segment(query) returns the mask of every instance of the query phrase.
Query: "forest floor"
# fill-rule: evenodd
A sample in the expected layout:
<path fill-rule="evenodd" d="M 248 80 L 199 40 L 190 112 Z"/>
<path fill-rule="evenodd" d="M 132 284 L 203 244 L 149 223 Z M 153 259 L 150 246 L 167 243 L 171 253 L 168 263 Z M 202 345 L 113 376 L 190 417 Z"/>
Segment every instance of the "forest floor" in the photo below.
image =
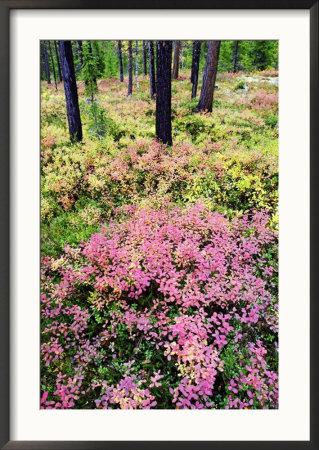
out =
<path fill-rule="evenodd" d="M 41 370 L 42 408 L 276 408 L 278 400 L 277 372 L 278 368 L 277 234 L 278 224 L 278 73 L 272 70 L 256 74 L 218 74 L 212 114 L 193 113 L 199 98 L 192 100 L 189 73 L 181 73 L 179 80 L 172 80 L 172 115 L 173 147 L 166 147 L 155 141 L 155 100 L 150 99 L 148 76 L 139 76 L 139 90 L 134 83 L 132 96 L 127 97 L 127 84 L 114 79 L 100 80 L 94 102 L 85 97 L 83 82 L 77 82 L 84 138 L 80 145 L 69 142 L 63 85 L 41 85 L 41 150 L 42 366 Z"/>
<path fill-rule="evenodd" d="M 188 171 L 189 182 L 182 181 L 172 189 L 174 171 L 170 170 L 164 177 L 165 186 L 156 184 L 160 181 L 154 173 L 151 158 L 148 167 L 135 166 L 127 173 L 133 176 L 137 172 L 134 189 L 127 189 L 122 200 L 108 194 L 114 177 L 116 191 L 119 179 L 125 190 L 125 174 L 118 174 L 121 178 L 115 177 L 112 168 L 129 154 L 129 147 L 147 146 L 155 137 L 155 100 L 149 99 L 149 83 L 147 77 L 139 77 L 140 89 L 135 89 L 131 97 L 127 97 L 127 84 L 114 79 L 98 81 L 99 91 L 97 98 L 100 115 L 96 122 L 90 113 L 90 104 L 84 93 L 84 83 L 78 82 L 79 93 L 84 133 L 84 145 L 70 145 L 69 141 L 63 85 L 59 83 L 57 91 L 53 84 L 49 87 L 43 82 L 41 100 L 41 174 L 43 254 L 57 255 L 64 250 L 64 242 L 77 243 L 98 229 L 101 221 L 109 216 L 111 207 L 149 200 L 149 194 L 153 195 L 161 188 L 161 195 L 177 201 L 194 201 L 198 198 L 203 198 L 219 210 L 245 210 L 254 206 L 258 208 L 269 207 L 275 217 L 277 203 L 278 151 L 278 77 L 276 72 L 264 72 L 264 76 L 223 74 L 218 75 L 214 101 L 214 113 L 205 115 L 192 113 L 199 99 L 190 100 L 191 84 L 185 74 L 178 81 L 172 80 L 172 98 L 174 156 L 164 149 L 159 156 L 174 162 L 174 169 L 180 179 L 179 168 Z M 217 165 L 223 167 L 224 175 L 215 180 L 217 185 L 207 186 L 207 171 Z M 175 167 L 184 151 L 182 144 L 188 144 L 188 161 L 183 161 Z M 95 138 L 100 131 L 105 131 L 105 137 Z M 109 173 L 102 173 L 101 167 L 110 168 Z M 154 192 L 150 192 L 149 186 L 153 182 Z M 197 187 L 201 178 L 206 182 Z M 145 173 L 147 180 L 140 179 Z M 147 187 L 142 182 L 147 181 Z"/>

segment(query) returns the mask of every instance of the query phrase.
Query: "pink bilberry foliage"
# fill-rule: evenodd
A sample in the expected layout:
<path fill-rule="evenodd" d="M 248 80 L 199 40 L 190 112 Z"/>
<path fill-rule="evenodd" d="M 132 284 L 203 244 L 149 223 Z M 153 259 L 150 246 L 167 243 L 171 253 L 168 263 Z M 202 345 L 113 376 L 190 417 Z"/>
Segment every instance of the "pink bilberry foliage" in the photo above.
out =
<path fill-rule="evenodd" d="M 42 290 L 41 311 L 43 324 L 41 349 L 43 366 L 42 385 L 54 381 L 55 390 L 44 389 L 40 408 L 110 408 L 131 409 L 168 408 L 191 409 L 214 408 L 278 408 L 277 355 L 278 309 L 276 297 L 276 234 L 269 230 L 267 212 L 256 212 L 229 220 L 219 213 L 211 213 L 202 203 L 183 209 L 127 208 L 127 219 L 106 225 L 77 251 L 67 246 L 61 259 L 44 258 L 42 262 Z"/>

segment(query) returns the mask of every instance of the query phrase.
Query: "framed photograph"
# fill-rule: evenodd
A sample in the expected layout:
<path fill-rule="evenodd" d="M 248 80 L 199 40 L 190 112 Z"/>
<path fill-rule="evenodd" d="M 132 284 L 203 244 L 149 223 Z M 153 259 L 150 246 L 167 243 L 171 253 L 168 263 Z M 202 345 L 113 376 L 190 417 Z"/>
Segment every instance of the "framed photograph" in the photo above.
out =
<path fill-rule="evenodd" d="M 89 449 L 146 448 L 275 449 L 318 449 L 318 353 L 316 265 L 316 214 L 318 127 L 318 1 L 248 2 L 192 5 L 179 2 L 147 5 L 142 1 L 119 6 L 96 1 L 0 1 L 1 181 L 1 320 L 0 447 L 6 449 Z"/>

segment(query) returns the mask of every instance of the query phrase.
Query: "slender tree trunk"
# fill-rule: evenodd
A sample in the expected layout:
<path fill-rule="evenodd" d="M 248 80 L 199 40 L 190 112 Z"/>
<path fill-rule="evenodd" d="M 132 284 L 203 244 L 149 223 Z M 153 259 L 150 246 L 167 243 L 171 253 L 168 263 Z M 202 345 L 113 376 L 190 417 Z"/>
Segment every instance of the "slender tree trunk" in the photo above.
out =
<path fill-rule="evenodd" d="M 144 75 L 147 75 L 147 56 L 146 41 L 143 41 L 143 63 Z"/>
<path fill-rule="evenodd" d="M 165 144 L 172 145 L 171 109 L 171 72 L 172 50 L 172 41 L 157 41 L 157 74 L 156 87 L 157 91 L 156 100 L 156 138 Z"/>
<path fill-rule="evenodd" d="M 124 81 L 123 70 L 122 50 L 122 42 L 120 39 L 118 42 L 118 54 L 119 60 L 120 78 L 120 82 L 122 82 Z"/>
<path fill-rule="evenodd" d="M 200 96 L 200 99 L 196 109 L 198 111 L 203 111 L 212 112 L 212 109 L 214 90 L 217 72 L 218 62 L 220 46 L 221 40 L 217 40 L 215 41 L 209 41 L 205 70 L 203 79 L 203 83 Z"/>
<path fill-rule="evenodd" d="M 46 76 L 48 85 L 49 84 L 51 84 L 50 71 L 49 63 L 49 59 L 47 50 L 46 41 L 43 41 L 43 47 L 45 62 Z"/>
<path fill-rule="evenodd" d="M 72 141 L 82 141 L 82 127 L 79 106 L 75 74 L 71 41 L 59 41 L 59 46 L 60 52 L 65 94 L 70 137 Z"/>
<path fill-rule="evenodd" d="M 149 61 L 149 68 L 150 88 L 150 95 L 152 99 L 156 93 L 156 92 L 155 70 L 154 51 L 153 41 L 148 41 Z"/>
<path fill-rule="evenodd" d="M 238 70 L 239 50 L 239 41 L 235 41 L 234 53 L 233 58 L 233 71 L 235 74 Z"/>
<path fill-rule="evenodd" d="M 43 45 L 43 41 L 40 41 L 40 80 L 44 80 L 45 79 L 44 75 L 46 71 L 45 66 L 45 61 Z"/>
<path fill-rule="evenodd" d="M 173 79 L 177 79 L 178 78 L 179 68 L 179 61 L 180 45 L 180 41 L 175 41 L 174 46 L 174 57 L 173 68 L 172 77 Z"/>
<path fill-rule="evenodd" d="M 57 88 L 57 82 L 55 68 L 53 56 L 51 48 L 50 40 L 49 42 L 48 40 L 49 54 L 51 61 L 53 71 L 55 86 L 56 90 Z"/>
<path fill-rule="evenodd" d="M 135 70 L 136 84 L 137 89 L 139 89 L 138 73 L 139 71 L 139 54 L 138 41 L 136 41 L 136 45 L 135 49 L 136 53 L 136 66 Z"/>
<path fill-rule="evenodd" d="M 132 41 L 129 41 L 128 43 L 129 61 L 128 73 L 129 77 L 128 84 L 128 91 L 127 95 L 131 95 L 132 93 L 133 75 L 133 64 L 132 45 Z"/>
<path fill-rule="evenodd" d="M 59 79 L 61 83 L 63 81 L 62 78 L 61 66 L 60 62 L 58 49 L 57 47 L 57 43 L 58 42 L 54 41 L 55 51 L 57 63 L 58 69 Z"/>
<path fill-rule="evenodd" d="M 197 93 L 198 78 L 199 68 L 200 57 L 201 45 L 201 41 L 194 41 L 193 44 L 192 66 L 191 75 L 192 89 L 192 93 L 191 98 L 195 98 Z"/>

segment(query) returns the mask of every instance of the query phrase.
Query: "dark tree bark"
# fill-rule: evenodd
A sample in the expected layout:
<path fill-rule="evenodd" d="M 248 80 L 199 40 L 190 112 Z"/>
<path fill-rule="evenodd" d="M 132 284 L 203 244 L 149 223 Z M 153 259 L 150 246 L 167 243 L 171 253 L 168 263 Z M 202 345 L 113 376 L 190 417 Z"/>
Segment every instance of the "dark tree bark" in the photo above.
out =
<path fill-rule="evenodd" d="M 139 74 L 139 50 L 138 41 L 136 41 L 135 51 L 136 53 L 136 65 L 135 69 L 136 85 L 137 89 L 139 89 L 138 72 Z"/>
<path fill-rule="evenodd" d="M 172 145 L 171 109 L 171 72 L 172 50 L 172 41 L 157 41 L 157 72 L 156 87 L 157 91 L 156 100 L 156 138 L 165 144 Z"/>
<path fill-rule="evenodd" d="M 147 75 L 147 54 L 146 45 L 146 41 L 143 41 L 143 63 L 144 75 Z"/>
<path fill-rule="evenodd" d="M 234 73 L 238 72 L 238 68 L 239 54 L 239 41 L 235 41 L 234 53 L 233 58 L 233 73 Z"/>
<path fill-rule="evenodd" d="M 55 86 L 56 90 L 57 88 L 57 83 L 55 67 L 54 62 L 53 55 L 52 53 L 50 41 L 48 41 L 49 53 L 49 54 L 51 61 L 53 71 Z"/>
<path fill-rule="evenodd" d="M 59 41 L 59 46 L 60 52 L 65 94 L 70 137 L 72 141 L 82 141 L 82 127 L 79 106 L 75 74 L 71 41 Z"/>
<path fill-rule="evenodd" d="M 173 68 L 172 77 L 173 79 L 177 79 L 178 78 L 179 68 L 179 61 L 180 45 L 180 41 L 175 41 L 174 48 L 174 57 Z"/>
<path fill-rule="evenodd" d="M 152 99 L 156 93 L 156 89 L 155 70 L 154 51 L 153 41 L 148 41 L 149 61 L 149 68 L 150 88 L 150 95 Z"/>
<path fill-rule="evenodd" d="M 62 77 L 61 66 L 60 61 L 59 54 L 57 46 L 57 42 L 55 41 L 54 40 L 55 51 L 57 63 L 58 69 L 59 79 L 61 83 L 63 81 Z"/>
<path fill-rule="evenodd" d="M 122 50 L 122 42 L 120 39 L 118 42 L 118 54 L 119 62 L 120 78 L 120 82 L 123 82 L 124 80 L 123 71 L 123 67 Z"/>
<path fill-rule="evenodd" d="M 202 41 L 194 41 L 193 44 L 192 66 L 191 72 L 192 92 L 191 98 L 195 98 L 196 97 L 198 81 L 199 64 L 200 60 L 201 42 Z"/>
<path fill-rule="evenodd" d="M 129 65 L 128 70 L 129 74 L 128 87 L 128 92 L 127 94 L 128 96 L 132 94 L 133 73 L 133 62 L 132 45 L 132 41 L 129 41 L 128 43 L 129 61 Z"/>
<path fill-rule="evenodd" d="M 45 62 L 46 76 L 48 85 L 49 84 L 51 84 L 50 71 L 49 63 L 49 59 L 47 50 L 46 41 L 43 41 L 43 47 Z"/>
<path fill-rule="evenodd" d="M 220 45 L 221 41 L 217 40 L 215 41 L 209 41 L 206 62 L 205 70 L 203 79 L 203 83 L 200 96 L 200 99 L 196 109 L 198 111 L 203 111 L 212 112 L 212 109 L 214 90 L 217 72 Z"/>

